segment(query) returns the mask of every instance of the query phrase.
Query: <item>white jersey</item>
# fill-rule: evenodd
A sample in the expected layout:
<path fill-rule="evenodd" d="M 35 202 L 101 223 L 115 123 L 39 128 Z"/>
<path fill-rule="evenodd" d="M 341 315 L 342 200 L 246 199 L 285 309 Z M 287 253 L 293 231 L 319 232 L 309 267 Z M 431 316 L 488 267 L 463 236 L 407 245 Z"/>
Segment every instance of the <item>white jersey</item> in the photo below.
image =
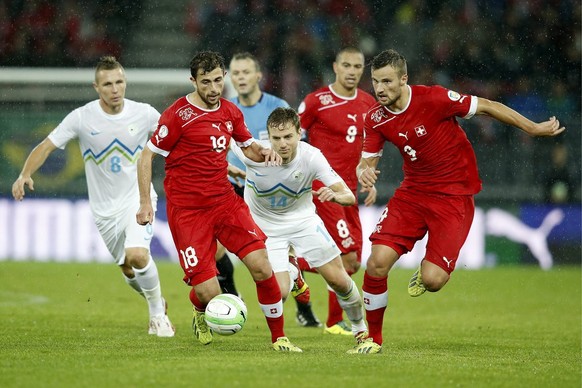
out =
<path fill-rule="evenodd" d="M 92 101 L 68 114 L 64 119 L 47 137 L 62 150 L 70 140 L 78 139 L 85 167 L 89 199 L 93 215 L 100 217 L 114 217 L 128 207 L 129 203 L 139 201 L 136 164 L 144 145 L 156 128 L 160 113 L 148 104 L 125 99 L 122 112 L 112 115 L 105 113 L 99 104 L 99 100 Z M 152 186 L 152 198 L 157 198 L 156 194 Z"/>
<path fill-rule="evenodd" d="M 267 167 L 264 162 L 258 163 L 245 157 L 240 148 L 233 146 L 233 150 L 237 155 L 247 166 L 246 188 L 244 196 L 255 221 L 267 236 L 281 235 L 294 232 L 308 221 L 314 218 L 318 219 L 313 202 L 312 187 L 313 180 L 321 180 L 327 187 L 343 180 L 332 168 L 320 150 L 300 140 L 296 156 L 290 163 L 275 167 Z M 271 148 L 270 141 L 259 141 L 264 147 Z"/>

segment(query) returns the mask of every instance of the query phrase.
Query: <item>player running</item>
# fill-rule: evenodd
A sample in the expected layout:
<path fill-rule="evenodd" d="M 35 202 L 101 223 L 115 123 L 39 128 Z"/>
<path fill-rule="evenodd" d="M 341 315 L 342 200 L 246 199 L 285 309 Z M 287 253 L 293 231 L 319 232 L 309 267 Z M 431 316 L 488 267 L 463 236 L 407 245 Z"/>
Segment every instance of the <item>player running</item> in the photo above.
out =
<path fill-rule="evenodd" d="M 407 67 L 405 58 L 394 50 L 387 50 L 376 56 L 371 63 L 371 72 L 374 90 L 379 102 L 367 114 L 365 125 L 366 135 L 361 161 L 357 170 L 359 181 L 366 188 L 375 184 L 379 173 L 377 166 L 386 141 L 393 143 L 399 150 L 403 158 L 404 180 L 390 200 L 370 238 L 372 249 L 364 276 L 363 294 L 370 335 L 349 353 L 380 353 L 383 344 L 382 330 L 384 314 L 388 303 L 387 275 L 400 256 L 410 251 L 416 242 L 428 234 L 426 254 L 410 281 L 407 292 L 415 298 L 426 291 L 437 292 L 447 283 L 455 267 L 459 252 L 468 234 L 474 215 L 474 195 L 482 189 L 474 151 L 456 117 L 468 119 L 475 115 L 487 115 L 503 123 L 517 127 L 532 136 L 556 136 L 565 130 L 554 116 L 542 123 L 535 123 L 503 104 L 475 96 L 463 94 L 437 86 L 408 85 Z"/>

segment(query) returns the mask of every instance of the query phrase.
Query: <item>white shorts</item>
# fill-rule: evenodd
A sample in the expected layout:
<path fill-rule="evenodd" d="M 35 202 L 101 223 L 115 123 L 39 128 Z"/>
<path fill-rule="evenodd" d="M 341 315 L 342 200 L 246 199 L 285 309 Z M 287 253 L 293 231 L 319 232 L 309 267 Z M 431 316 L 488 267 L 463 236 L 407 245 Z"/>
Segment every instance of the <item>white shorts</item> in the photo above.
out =
<path fill-rule="evenodd" d="M 270 261 L 274 272 L 284 272 L 288 271 L 289 256 L 289 249 L 292 245 L 298 257 L 303 257 L 313 269 L 319 267 L 329 262 L 340 255 L 341 252 L 328 232 L 325 228 L 322 220 L 319 217 L 315 216 L 307 222 L 302 222 L 293 232 L 282 235 L 269 235 L 266 244 L 269 260 Z M 285 225 L 286 232 L 289 232 L 289 225 Z"/>
<path fill-rule="evenodd" d="M 108 249 L 117 265 L 123 265 L 125 260 L 125 249 L 130 248 L 137 248 L 135 247 L 150 249 L 151 240 L 153 236 L 153 224 L 148 224 L 144 226 L 140 225 L 136 222 L 136 214 L 139 209 L 139 201 L 135 202 L 126 207 L 125 211 L 116 217 L 102 218 L 98 217 L 94 217 L 96 225 Z M 152 199 L 152 205 L 155 212 L 157 208 L 157 199 Z"/>

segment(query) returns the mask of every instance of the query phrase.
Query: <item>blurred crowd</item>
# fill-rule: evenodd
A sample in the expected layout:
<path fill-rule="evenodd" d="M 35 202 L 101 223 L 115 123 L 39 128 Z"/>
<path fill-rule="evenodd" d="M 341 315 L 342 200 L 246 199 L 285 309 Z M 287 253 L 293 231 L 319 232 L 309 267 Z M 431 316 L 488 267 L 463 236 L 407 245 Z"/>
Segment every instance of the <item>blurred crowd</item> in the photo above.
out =
<path fill-rule="evenodd" d="M 572 156 L 568 164 L 574 176 L 574 186 L 579 185 L 580 165 L 581 6 L 579 0 L 400 0 L 394 1 L 372 0 L 182 0 L 185 6 L 180 19 L 170 22 L 184 26 L 180 39 L 186 39 L 193 50 L 208 49 L 220 51 L 227 59 L 237 51 L 250 51 L 258 57 L 263 67 L 263 89 L 284 98 L 295 108 L 307 93 L 333 80 L 331 64 L 338 49 L 348 45 L 360 47 L 368 59 L 383 49 L 395 48 L 408 59 L 410 84 L 439 84 L 458 91 L 501 101 L 534 120 L 541 121 L 555 114 L 568 128 L 568 132 L 557 140 L 536 142 L 517 131 L 501 127 L 492 120 L 477 118 L 463 124 L 480 157 L 500 158 L 510 164 L 512 152 L 532 163 L 531 171 L 514 175 L 511 168 L 502 168 L 494 163 L 481 163 L 484 180 L 493 179 L 542 183 L 551 172 L 552 148 L 566 142 Z M 110 52 L 121 59 L 132 32 L 139 26 L 145 0 L 99 0 L 88 2 L 77 0 L 0 0 L 0 66 L 93 66 L 99 56 Z M 361 87 L 370 92 L 369 71 L 366 71 Z M 157 1 L 156 6 L 164 7 L 164 2 Z"/>
<path fill-rule="evenodd" d="M 129 0 L 101 0 L 93 1 L 71 0 L 0 0 L 0 66 L 93 66 L 100 56 L 110 53 L 119 57 L 123 50 L 121 37 L 130 33 L 136 14 L 139 10 L 132 6 L 133 2 Z"/>

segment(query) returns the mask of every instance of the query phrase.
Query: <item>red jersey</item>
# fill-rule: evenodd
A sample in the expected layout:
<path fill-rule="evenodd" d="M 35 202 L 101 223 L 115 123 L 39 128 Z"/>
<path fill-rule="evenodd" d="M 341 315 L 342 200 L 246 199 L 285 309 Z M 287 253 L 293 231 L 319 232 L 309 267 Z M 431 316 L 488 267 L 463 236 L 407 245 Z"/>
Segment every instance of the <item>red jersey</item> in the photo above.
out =
<path fill-rule="evenodd" d="M 333 169 L 341 176 L 351 190 L 355 192 L 357 188 L 356 168 L 360 160 L 363 143 L 364 131 L 364 120 L 366 113 L 375 102 L 374 97 L 360 89 L 356 89 L 356 94 L 352 97 L 348 98 L 337 95 L 329 85 L 307 95 L 298 110 L 302 129 L 306 132 L 310 144 L 321 150 Z"/>
<path fill-rule="evenodd" d="M 221 98 L 218 108 L 209 111 L 192 104 L 186 97 L 182 97 L 165 110 L 159 120 L 157 129 L 148 143 L 148 147 L 153 151 L 166 157 L 164 187 L 167 198 L 174 206 L 189 208 L 203 208 L 221 201 L 225 195 L 234 194 L 233 188 L 227 177 L 227 164 L 226 156 L 231 137 L 243 148 L 252 143 L 252 137 L 244 121 L 243 114 L 233 103 Z"/>
<path fill-rule="evenodd" d="M 439 86 L 417 86 L 410 86 L 410 99 L 407 107 L 399 112 L 392 112 L 386 107 L 377 104 L 368 111 L 365 124 L 366 136 L 362 154 L 364 158 L 381 155 L 385 140 L 393 143 L 399 150 L 404 160 L 403 167 L 404 179 L 400 187 L 425 192 L 458 195 L 472 195 L 481 191 L 481 181 L 479 177 L 474 151 L 465 133 L 456 120 L 456 116 L 467 118 L 473 117 L 477 107 L 477 97 L 459 94 Z"/>

